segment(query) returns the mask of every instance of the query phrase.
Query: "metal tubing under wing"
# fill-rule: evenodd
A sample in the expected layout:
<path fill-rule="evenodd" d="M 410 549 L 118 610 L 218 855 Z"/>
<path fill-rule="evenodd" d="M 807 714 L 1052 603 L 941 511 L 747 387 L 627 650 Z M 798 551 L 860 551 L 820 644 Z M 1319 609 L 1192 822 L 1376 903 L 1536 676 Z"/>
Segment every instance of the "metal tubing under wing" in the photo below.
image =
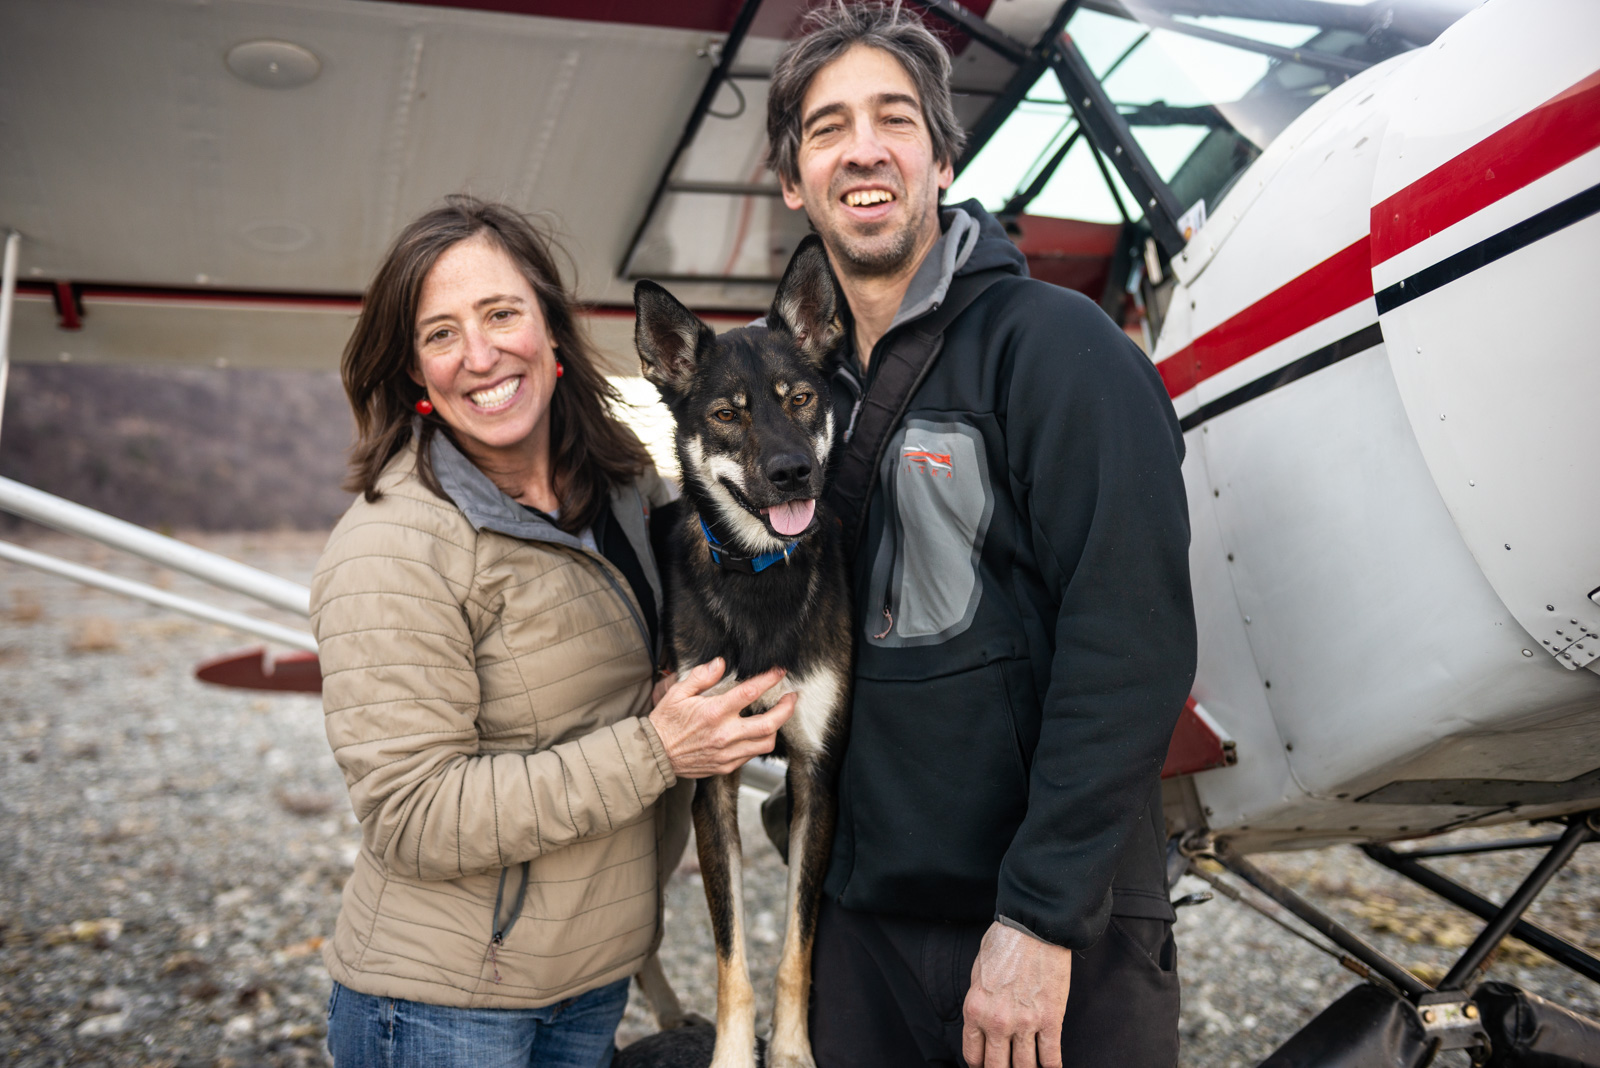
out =
<path fill-rule="evenodd" d="M 236 612 L 218 608 L 135 581 L 115 576 L 4 542 L 0 542 L 0 558 L 106 591 L 116 593 L 296 648 L 316 652 L 317 641 L 310 633 L 298 631 Z"/>
<path fill-rule="evenodd" d="M 1398 963 L 1240 856 L 1220 846 L 1213 855 L 1223 866 L 1293 913 L 1305 923 L 1359 960 L 1411 999 L 1430 992 L 1431 988 Z"/>
<path fill-rule="evenodd" d="M 1176 256 L 1187 243 L 1176 225 L 1183 208 L 1132 135 L 1129 127 L 1068 35 L 1063 34 L 1058 40 L 1051 58 L 1051 65 L 1068 101 L 1091 142 L 1117 170 L 1131 193 L 1136 197 L 1156 239 L 1169 256 Z"/>
<path fill-rule="evenodd" d="M 203 580 L 218 587 L 249 596 L 264 603 L 309 618 L 309 589 L 296 583 L 55 496 L 10 479 L 0 478 L 0 509 L 62 531 L 87 538 Z"/>
<path fill-rule="evenodd" d="M 1040 41 L 1031 51 L 1028 59 L 1019 65 L 1004 87 L 970 130 L 968 140 L 960 159 L 954 161 L 958 176 L 965 167 L 983 148 L 1025 98 L 1036 82 L 1048 69 L 1047 54 L 1049 45 L 1064 31 L 1064 27 L 1078 7 L 1080 0 L 1066 0 L 1058 10 Z"/>
<path fill-rule="evenodd" d="M 6 237 L 3 255 L 3 266 L 0 270 L 0 421 L 3 421 L 3 413 L 9 379 L 9 350 L 17 276 L 20 235 L 15 231 L 10 231 Z"/>
<path fill-rule="evenodd" d="M 732 27 L 722 43 L 720 55 L 697 100 L 682 133 L 657 182 L 641 218 L 628 243 L 618 268 L 618 277 L 626 279 L 632 277 L 629 273 L 634 255 L 663 198 L 668 191 L 674 173 L 682 157 L 695 139 L 720 87 L 728 78 L 738 53 L 763 0 L 744 0 Z"/>
<path fill-rule="evenodd" d="M 1307 49 L 1288 48 L 1188 23 L 1141 9 L 1139 15 L 1141 21 L 1173 32 L 1259 54 L 1286 62 L 1298 64 L 1349 77 L 1362 72 L 1372 64 Z"/>
<path fill-rule="evenodd" d="M 990 50 L 1015 64 L 1025 64 L 1031 55 L 1025 45 L 1001 31 L 953 0 L 914 0 L 918 5 L 934 13 L 951 25 L 966 33 Z"/>
<path fill-rule="evenodd" d="M 769 795 L 786 781 L 786 766 L 766 757 L 756 757 L 748 761 L 741 770 L 741 788 L 753 790 L 764 796 Z"/>
<path fill-rule="evenodd" d="M 1395 871 L 1460 908 L 1486 921 L 1494 920 L 1502 908 L 1451 879 L 1417 862 L 1410 853 L 1395 851 L 1376 843 L 1362 846 L 1363 851 L 1376 862 Z M 1600 960 L 1564 939 L 1525 919 L 1518 919 L 1508 933 L 1547 955 L 1559 963 L 1596 982 L 1600 982 Z"/>
<path fill-rule="evenodd" d="M 1600 821 L 1600 809 L 1572 816 L 1567 830 L 1528 876 L 1440 982 L 1439 990 L 1467 989 L 1475 983 L 1487 962 L 1490 954 L 1511 931 L 1522 915 L 1549 881 L 1570 859 L 1580 846 L 1596 836 L 1592 824 Z"/>

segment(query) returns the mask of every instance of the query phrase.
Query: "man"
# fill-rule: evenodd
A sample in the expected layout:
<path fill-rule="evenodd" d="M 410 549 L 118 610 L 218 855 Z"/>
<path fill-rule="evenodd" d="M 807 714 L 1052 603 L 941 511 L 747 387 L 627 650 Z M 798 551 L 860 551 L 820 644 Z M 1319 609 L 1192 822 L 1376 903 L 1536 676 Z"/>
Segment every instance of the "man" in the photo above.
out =
<path fill-rule="evenodd" d="M 1154 367 L 1091 300 L 1027 278 L 1025 260 L 977 201 L 940 209 L 964 136 L 950 106 L 948 55 L 916 17 L 892 7 L 833 4 L 778 62 L 769 93 L 770 158 L 789 208 L 803 209 L 822 238 L 848 304 L 847 339 L 833 376 L 838 425 L 859 450 L 878 409 L 904 407 L 887 433 L 865 508 L 839 502 L 852 541 L 858 656 L 850 737 L 840 782 L 840 814 L 815 947 L 812 1041 L 820 1068 L 946 1064 L 1138 1068 L 1176 1064 L 1178 994 L 1162 853 L 1158 774 L 1193 676 L 1195 654 L 1180 432 Z M 924 376 L 906 380 L 902 355 L 934 353 Z"/>

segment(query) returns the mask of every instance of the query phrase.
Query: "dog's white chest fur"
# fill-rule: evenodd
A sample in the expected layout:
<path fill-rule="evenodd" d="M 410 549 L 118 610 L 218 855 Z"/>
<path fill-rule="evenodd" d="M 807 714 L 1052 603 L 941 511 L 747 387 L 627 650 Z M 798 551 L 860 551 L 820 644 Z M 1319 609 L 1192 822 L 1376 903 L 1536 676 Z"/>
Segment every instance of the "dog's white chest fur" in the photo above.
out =
<path fill-rule="evenodd" d="M 809 753 L 820 752 L 828 733 L 829 724 L 841 710 L 846 691 L 845 680 L 839 671 L 825 667 L 815 669 L 804 675 L 790 674 L 754 700 L 749 707 L 753 712 L 764 713 L 773 707 L 784 695 L 793 692 L 799 695 L 794 713 L 780 731 L 787 746 Z M 708 695 L 724 693 L 738 684 L 742 679 L 730 675 L 707 691 Z M 690 672 L 682 671 L 678 677 L 684 677 Z"/>

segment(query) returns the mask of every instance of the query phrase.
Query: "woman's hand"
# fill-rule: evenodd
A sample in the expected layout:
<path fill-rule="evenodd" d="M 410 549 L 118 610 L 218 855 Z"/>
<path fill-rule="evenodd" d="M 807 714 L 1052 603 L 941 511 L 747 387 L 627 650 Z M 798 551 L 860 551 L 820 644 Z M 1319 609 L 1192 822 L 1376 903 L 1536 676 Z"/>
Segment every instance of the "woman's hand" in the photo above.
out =
<path fill-rule="evenodd" d="M 670 672 L 663 672 L 655 682 L 652 691 L 650 701 L 652 710 L 660 704 L 675 681 L 675 675 Z"/>
<path fill-rule="evenodd" d="M 777 732 L 793 712 L 799 695 L 787 693 L 767 713 L 741 718 L 740 711 L 781 680 L 786 672 L 777 668 L 745 680 L 721 695 L 700 696 L 723 677 L 725 662 L 719 658 L 693 668 L 685 678 L 669 686 L 649 717 L 659 735 L 678 778 L 697 778 L 732 773 L 753 757 L 773 751 Z"/>

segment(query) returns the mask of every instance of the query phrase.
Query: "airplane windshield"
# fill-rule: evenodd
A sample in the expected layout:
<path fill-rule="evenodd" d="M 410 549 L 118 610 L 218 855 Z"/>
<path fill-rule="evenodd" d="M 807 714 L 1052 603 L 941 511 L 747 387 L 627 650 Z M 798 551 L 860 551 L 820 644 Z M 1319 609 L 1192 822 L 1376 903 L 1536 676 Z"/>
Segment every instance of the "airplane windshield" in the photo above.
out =
<path fill-rule="evenodd" d="M 1067 23 L 1066 31 L 1182 210 L 1202 212 L 1218 203 L 1236 177 L 1300 114 L 1344 80 L 1374 64 L 1430 41 L 1467 8 L 1467 4 L 1423 0 L 1424 12 L 1406 12 L 1406 4 L 1300 2 L 1212 4 L 1244 14 L 1196 16 L 1183 11 L 1200 5 L 1164 0 L 1145 4 L 1085 4 Z M 1023 213 L 1098 222 L 1138 221 L 1144 213 L 1117 173 L 1081 133 L 1055 73 L 1046 72 L 960 175 L 948 196 L 952 201 L 975 197 L 992 210 L 1011 217 Z M 1304 22 L 1277 20 L 1304 13 Z"/>

